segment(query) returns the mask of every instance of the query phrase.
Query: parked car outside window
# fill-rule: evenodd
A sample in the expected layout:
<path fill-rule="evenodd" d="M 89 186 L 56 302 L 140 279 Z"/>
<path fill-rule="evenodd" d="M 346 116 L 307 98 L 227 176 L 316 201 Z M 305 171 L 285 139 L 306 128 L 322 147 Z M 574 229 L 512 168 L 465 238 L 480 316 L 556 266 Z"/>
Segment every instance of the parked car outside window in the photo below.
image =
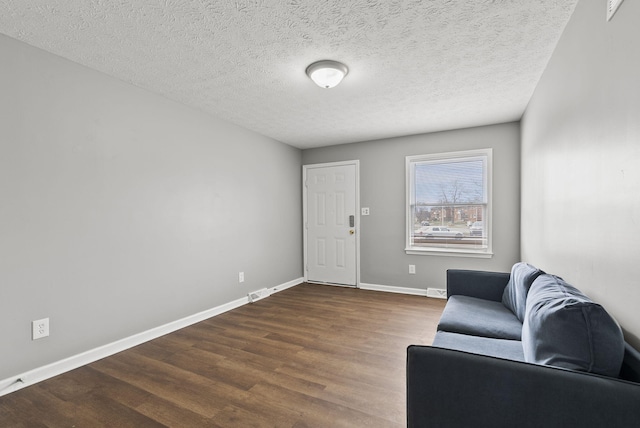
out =
<path fill-rule="evenodd" d="M 481 221 L 475 221 L 470 228 L 470 235 L 473 236 L 483 236 L 484 234 L 484 229 L 483 222 Z"/>
<path fill-rule="evenodd" d="M 415 231 L 414 235 L 419 236 L 423 236 L 427 238 L 448 238 L 463 239 L 463 233 L 459 231 L 450 229 L 448 227 L 438 226 L 429 226 L 427 227 L 422 227 L 416 231 Z"/>

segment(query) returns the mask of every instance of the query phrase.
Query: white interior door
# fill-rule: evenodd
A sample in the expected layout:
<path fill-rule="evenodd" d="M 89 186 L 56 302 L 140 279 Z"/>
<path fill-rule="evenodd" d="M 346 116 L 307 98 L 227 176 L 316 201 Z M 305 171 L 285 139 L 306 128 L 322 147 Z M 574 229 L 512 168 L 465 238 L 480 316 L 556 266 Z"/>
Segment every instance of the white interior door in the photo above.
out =
<path fill-rule="evenodd" d="M 356 286 L 357 276 L 357 226 L 358 220 L 356 215 L 357 203 L 357 163 L 348 164 L 313 166 L 305 166 L 305 180 L 306 210 L 305 223 L 306 241 L 305 261 L 308 281 Z"/>

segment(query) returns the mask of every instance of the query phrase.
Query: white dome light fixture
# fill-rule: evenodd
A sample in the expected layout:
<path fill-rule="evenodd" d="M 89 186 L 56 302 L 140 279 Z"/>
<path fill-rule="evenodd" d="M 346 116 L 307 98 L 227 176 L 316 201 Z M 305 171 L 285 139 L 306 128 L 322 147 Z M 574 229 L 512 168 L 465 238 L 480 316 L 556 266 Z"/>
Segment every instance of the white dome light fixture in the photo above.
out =
<path fill-rule="evenodd" d="M 330 60 L 323 60 L 311 64 L 307 67 L 306 72 L 310 79 L 314 81 L 319 86 L 326 89 L 336 87 L 348 73 L 348 69 L 347 66 L 339 62 Z"/>

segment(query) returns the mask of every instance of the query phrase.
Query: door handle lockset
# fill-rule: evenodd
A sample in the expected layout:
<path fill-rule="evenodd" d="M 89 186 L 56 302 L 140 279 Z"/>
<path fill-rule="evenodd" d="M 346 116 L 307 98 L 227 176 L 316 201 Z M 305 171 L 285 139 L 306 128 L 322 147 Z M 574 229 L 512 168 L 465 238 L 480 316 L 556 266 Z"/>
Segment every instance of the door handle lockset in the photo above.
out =
<path fill-rule="evenodd" d="M 350 235 L 354 235 L 355 233 L 356 232 L 352 229 L 349 231 Z"/>

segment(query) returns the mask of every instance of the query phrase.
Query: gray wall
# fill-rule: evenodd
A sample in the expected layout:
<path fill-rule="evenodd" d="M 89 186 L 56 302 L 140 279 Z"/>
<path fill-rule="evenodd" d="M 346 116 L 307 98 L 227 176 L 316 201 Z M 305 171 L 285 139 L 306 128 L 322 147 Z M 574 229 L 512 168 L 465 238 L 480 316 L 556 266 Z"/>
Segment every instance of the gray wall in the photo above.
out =
<path fill-rule="evenodd" d="M 278 285 L 301 277 L 301 151 L 213 118 L 205 114 L 0 35 L 0 255 L 0 380 L 5 378 L 243 297 L 250 290 Z M 30 321 L 49 316 L 52 336 L 38 341 L 30 341 Z M 246 282 L 238 285 L 238 271 L 246 273 Z"/>
<path fill-rule="evenodd" d="M 361 217 L 361 282 L 378 285 L 415 288 L 424 290 L 429 287 L 446 289 L 445 274 L 447 268 L 455 268 L 509 271 L 512 264 L 519 260 L 520 182 L 520 130 L 518 122 L 467 129 L 303 150 L 303 164 L 310 164 L 360 159 L 360 202 L 362 207 L 370 207 L 371 215 Z M 426 255 L 405 255 L 405 156 L 474 149 L 493 148 L 493 193 L 494 257 L 490 259 Z M 408 264 L 416 264 L 416 275 L 408 274 Z"/>
<path fill-rule="evenodd" d="M 549 272 L 562 276 L 599 302 L 616 317 L 626 331 L 627 341 L 640 346 L 640 284 L 637 271 L 640 253 L 640 68 L 640 5 L 638 1 L 625 1 L 611 22 L 606 22 L 604 2 L 580 1 L 573 14 L 526 111 L 522 124 L 522 257 Z"/>

